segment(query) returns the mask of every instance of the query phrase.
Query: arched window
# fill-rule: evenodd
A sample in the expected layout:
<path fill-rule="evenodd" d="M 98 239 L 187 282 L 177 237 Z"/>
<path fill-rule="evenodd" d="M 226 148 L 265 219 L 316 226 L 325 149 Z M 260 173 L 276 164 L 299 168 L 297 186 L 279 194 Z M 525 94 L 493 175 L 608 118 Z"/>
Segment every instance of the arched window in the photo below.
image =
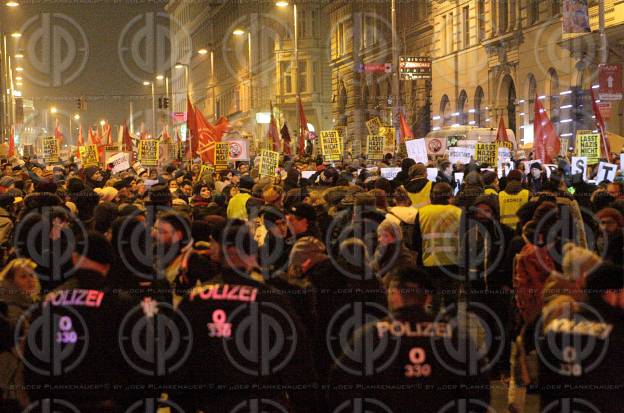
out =
<path fill-rule="evenodd" d="M 560 117 L 560 113 L 559 82 L 558 76 L 554 68 L 550 68 L 548 71 L 548 86 L 547 91 L 549 98 L 549 111 L 550 117 L 553 122 L 558 122 Z"/>
<path fill-rule="evenodd" d="M 442 125 L 445 126 L 449 125 L 450 119 L 451 117 L 449 113 L 449 109 L 450 103 L 449 99 L 447 95 L 443 95 L 441 99 L 439 112 L 442 121 Z"/>
<path fill-rule="evenodd" d="M 459 114 L 457 121 L 458 124 L 464 125 L 468 123 L 466 109 L 465 111 L 465 106 L 467 99 L 467 95 L 465 91 L 466 90 L 462 90 L 458 98 L 457 103 L 457 111 Z"/>
<path fill-rule="evenodd" d="M 484 117 L 482 114 L 482 103 L 484 95 L 483 90 L 479 85 L 476 89 L 474 99 L 474 111 L 475 109 L 474 118 L 475 124 L 480 127 L 483 126 L 483 121 Z"/>
<path fill-rule="evenodd" d="M 537 91 L 537 83 L 534 76 L 530 73 L 527 77 L 526 88 L 526 106 L 524 111 L 525 113 L 525 119 L 528 119 L 528 123 L 532 124 L 534 119 L 534 107 Z M 527 124 L 527 122 L 524 123 Z"/>

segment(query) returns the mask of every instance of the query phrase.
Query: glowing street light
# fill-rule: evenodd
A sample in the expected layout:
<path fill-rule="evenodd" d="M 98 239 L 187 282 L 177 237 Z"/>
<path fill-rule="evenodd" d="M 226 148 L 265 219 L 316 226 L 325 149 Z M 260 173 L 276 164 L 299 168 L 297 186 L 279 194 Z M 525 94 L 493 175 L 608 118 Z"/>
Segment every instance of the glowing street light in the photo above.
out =
<path fill-rule="evenodd" d="M 74 117 L 75 120 L 79 120 L 80 119 L 80 115 L 79 114 L 75 114 Z"/>
<path fill-rule="evenodd" d="M 156 80 L 162 80 L 164 79 L 164 75 L 157 75 L 156 78 Z M 145 83 L 144 84 L 145 86 Z"/>
<path fill-rule="evenodd" d="M 20 38 L 22 36 L 21 33 L 17 32 L 15 32 L 11 34 L 11 37 L 16 38 Z"/>
<path fill-rule="evenodd" d="M 101 120 L 100 122 L 100 126 L 104 127 L 103 126 L 107 123 L 106 122 L 105 120 Z"/>
<path fill-rule="evenodd" d="M 11 0 L 6 2 L 6 6 L 11 7 L 15 7 L 19 6 L 19 3 L 15 1 L 14 1 Z"/>
<path fill-rule="evenodd" d="M 237 29 L 233 31 L 233 35 L 237 36 L 241 36 L 245 34 L 246 32 L 244 30 L 240 29 Z"/>
<path fill-rule="evenodd" d="M 23 79 L 23 77 L 21 76 L 17 76 L 14 78 L 18 81 L 24 80 Z"/>
<path fill-rule="evenodd" d="M 274 4 L 278 7 L 287 7 L 289 4 L 289 2 L 287 1 L 278 1 Z"/>
<path fill-rule="evenodd" d="M 198 50 L 198 54 L 203 55 L 207 54 L 208 52 L 208 50 L 204 48 Z"/>
<path fill-rule="evenodd" d="M 20 53 L 16 54 L 13 56 L 17 59 L 20 59 L 24 57 L 24 55 Z"/>
<path fill-rule="evenodd" d="M 50 113 L 55 114 L 59 111 L 58 110 L 57 108 L 53 106 L 53 107 L 50 108 Z"/>
<path fill-rule="evenodd" d="M 23 72 L 24 69 L 21 67 L 17 67 L 14 69 L 18 72 Z"/>

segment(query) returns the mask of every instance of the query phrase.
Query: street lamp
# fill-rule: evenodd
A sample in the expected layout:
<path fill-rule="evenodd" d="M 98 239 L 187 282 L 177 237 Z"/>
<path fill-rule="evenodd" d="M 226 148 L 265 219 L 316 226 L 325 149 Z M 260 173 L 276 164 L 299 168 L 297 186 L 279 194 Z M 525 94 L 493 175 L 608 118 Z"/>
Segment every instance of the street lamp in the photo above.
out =
<path fill-rule="evenodd" d="M 155 102 L 155 95 L 154 82 L 152 81 L 144 81 L 143 84 L 145 86 L 151 86 L 152 109 L 152 134 L 156 134 L 156 122 L 155 117 L 156 119 Z"/>
<path fill-rule="evenodd" d="M 53 106 L 53 107 L 50 108 L 50 113 L 55 114 L 59 111 L 58 110 L 57 108 Z"/>
<path fill-rule="evenodd" d="M 208 52 L 208 50 L 204 48 L 198 50 L 198 54 L 203 55 L 207 54 Z"/>
<path fill-rule="evenodd" d="M 75 114 L 73 118 L 75 119 L 73 120 L 80 120 L 80 116 L 79 114 Z"/>
<path fill-rule="evenodd" d="M 17 67 L 14 69 L 18 72 L 23 72 L 24 69 L 21 67 Z"/>
<path fill-rule="evenodd" d="M 105 120 L 101 120 L 100 122 L 100 126 L 104 127 L 103 126 L 107 123 L 106 122 Z"/>
<path fill-rule="evenodd" d="M 20 53 L 14 55 L 15 59 L 20 59 L 24 57 L 24 55 Z"/>
<path fill-rule="evenodd" d="M 19 6 L 19 3 L 15 1 L 11 1 L 13 0 L 6 2 L 6 6 L 11 7 L 15 7 Z"/>
<path fill-rule="evenodd" d="M 245 34 L 245 31 L 241 29 L 236 29 L 233 31 L 233 35 L 237 36 L 241 36 Z"/>
<path fill-rule="evenodd" d="M 278 1 L 274 4 L 278 7 L 287 7 L 289 4 L 289 2 L 287 1 Z"/>
<path fill-rule="evenodd" d="M 11 34 L 11 37 L 16 38 L 20 38 L 22 36 L 21 33 L 17 32 L 15 32 Z"/>

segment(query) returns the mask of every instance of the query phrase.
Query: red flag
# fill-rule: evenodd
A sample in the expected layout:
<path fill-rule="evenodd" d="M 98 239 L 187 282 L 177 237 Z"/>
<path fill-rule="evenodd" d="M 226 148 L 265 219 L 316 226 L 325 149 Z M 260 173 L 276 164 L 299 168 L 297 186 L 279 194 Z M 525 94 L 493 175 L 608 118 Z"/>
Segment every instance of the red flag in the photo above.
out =
<path fill-rule="evenodd" d="M 14 129 L 12 126 L 10 132 L 9 144 L 8 153 L 8 157 L 11 157 L 15 155 L 15 151 L 14 134 Z"/>
<path fill-rule="evenodd" d="M 297 99 L 299 116 L 300 124 L 299 136 L 298 145 L 298 152 L 299 156 L 305 156 L 305 141 L 308 137 L 308 132 L 309 134 L 307 123 L 307 119 L 304 112 L 300 96 L 298 96 Z"/>
<path fill-rule="evenodd" d="M 163 125 L 163 131 L 162 129 L 161 135 L 163 142 L 170 143 L 171 143 L 171 137 L 168 130 L 168 125 L 166 124 Z"/>
<path fill-rule="evenodd" d="M 203 162 L 209 162 L 214 165 L 214 153 L 215 143 L 221 139 L 217 137 L 218 133 L 214 126 L 209 123 L 204 117 L 200 110 L 195 110 L 195 124 L 197 128 L 197 139 L 198 147 L 197 152 L 200 156 Z"/>
<path fill-rule="evenodd" d="M 105 124 L 102 128 L 103 137 L 106 142 L 106 145 L 111 145 L 113 144 L 112 137 L 112 129 L 110 125 L 111 124 L 106 123 Z"/>
<path fill-rule="evenodd" d="M 198 129 L 195 110 L 191 102 L 190 98 L 187 94 L 187 135 L 186 139 L 187 143 L 187 154 L 191 160 L 198 149 L 198 143 L 197 139 L 198 133 Z"/>
<path fill-rule="evenodd" d="M 89 127 L 88 134 L 88 138 L 89 144 L 96 144 L 96 145 L 100 143 L 99 140 L 99 135 L 98 137 L 94 131 L 93 131 L 92 127 Z"/>
<path fill-rule="evenodd" d="M 83 125 L 79 125 L 79 132 L 77 140 L 77 146 L 79 147 L 83 145 L 84 145 L 84 140 L 82 126 Z M 76 154 L 76 158 L 80 158 L 80 152 L 78 147 Z"/>
<path fill-rule="evenodd" d="M 553 161 L 558 155 L 560 151 L 560 140 L 556 133 L 555 129 L 538 97 L 536 95 L 535 103 L 534 126 L 534 159 L 540 159 L 544 164 L 552 163 Z"/>
<path fill-rule="evenodd" d="M 290 134 L 286 122 L 284 122 L 284 124 L 280 131 L 283 143 L 283 153 L 286 155 L 290 156 L 291 154 L 291 150 L 290 146 L 291 140 Z"/>
<path fill-rule="evenodd" d="M 278 128 L 276 119 L 273 113 L 273 107 L 271 102 L 270 107 L 271 112 L 270 123 L 268 133 L 268 138 L 271 143 L 272 141 L 272 151 L 279 151 L 280 145 L 279 129 Z"/>
<path fill-rule="evenodd" d="M 414 137 L 414 135 L 402 112 L 400 112 L 399 115 L 400 130 L 401 136 L 401 141 L 403 142 L 407 140 L 415 138 Z"/>
<path fill-rule="evenodd" d="M 57 118 L 56 117 L 56 122 L 54 134 L 55 134 L 55 138 L 56 138 L 59 144 L 59 146 L 61 145 L 64 139 L 64 136 L 61 131 L 59 119 Z"/>
<path fill-rule="evenodd" d="M 611 152 L 609 143 L 608 136 L 605 130 L 604 120 L 603 119 L 596 101 L 594 93 L 593 88 L 590 88 L 591 97 L 592 101 L 592 109 L 594 113 L 596 123 L 598 127 L 599 131 L 601 135 L 601 152 L 606 159 L 610 161 L 610 156 Z"/>
<path fill-rule="evenodd" d="M 496 141 L 504 142 L 508 142 L 509 140 L 506 130 L 506 125 L 505 127 L 504 119 L 501 117 L 499 121 L 499 124 L 497 132 Z"/>
<path fill-rule="evenodd" d="M 122 127 L 123 129 L 122 146 L 122 150 L 127 151 L 131 153 L 131 157 L 132 159 L 133 143 L 132 138 L 130 134 L 129 129 L 125 121 L 124 122 Z"/>

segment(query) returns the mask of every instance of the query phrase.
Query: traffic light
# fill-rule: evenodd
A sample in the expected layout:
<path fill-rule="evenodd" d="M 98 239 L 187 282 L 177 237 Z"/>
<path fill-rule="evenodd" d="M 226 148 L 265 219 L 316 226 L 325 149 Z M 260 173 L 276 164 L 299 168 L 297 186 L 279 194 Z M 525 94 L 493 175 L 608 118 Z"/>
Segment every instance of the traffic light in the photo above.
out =
<path fill-rule="evenodd" d="M 86 99 L 82 97 L 81 97 L 76 100 L 77 108 L 82 111 L 86 110 L 87 105 L 86 104 Z"/>
<path fill-rule="evenodd" d="M 158 107 L 159 109 L 163 109 L 163 98 L 159 97 L 158 100 Z"/>
<path fill-rule="evenodd" d="M 169 107 L 169 98 L 165 97 L 163 100 L 163 107 L 164 109 L 168 109 Z"/>

